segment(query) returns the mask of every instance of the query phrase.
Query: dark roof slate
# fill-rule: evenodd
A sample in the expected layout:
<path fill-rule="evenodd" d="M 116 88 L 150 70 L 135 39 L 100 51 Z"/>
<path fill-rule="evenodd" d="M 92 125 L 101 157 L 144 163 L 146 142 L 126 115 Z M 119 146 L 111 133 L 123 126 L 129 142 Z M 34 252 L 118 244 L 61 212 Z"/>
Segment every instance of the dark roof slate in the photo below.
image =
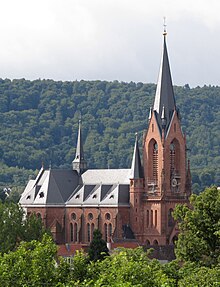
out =
<path fill-rule="evenodd" d="M 162 129 L 162 117 L 163 115 L 165 122 L 166 120 L 166 131 L 168 127 L 173 114 L 173 112 L 176 108 L 176 106 L 174 94 L 171 74 L 166 43 L 166 34 L 164 34 L 164 40 L 162 56 L 161 63 L 158 80 L 157 86 L 154 103 L 153 109 L 157 114 L 157 121 L 161 131 Z"/>

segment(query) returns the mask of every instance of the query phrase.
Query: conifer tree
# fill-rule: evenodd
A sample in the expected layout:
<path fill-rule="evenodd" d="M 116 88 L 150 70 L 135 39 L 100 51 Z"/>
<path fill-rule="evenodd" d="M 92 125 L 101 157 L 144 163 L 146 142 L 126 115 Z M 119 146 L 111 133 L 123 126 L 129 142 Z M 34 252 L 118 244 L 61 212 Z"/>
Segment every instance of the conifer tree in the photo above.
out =
<path fill-rule="evenodd" d="M 102 239 L 102 235 L 100 231 L 97 229 L 95 229 L 93 233 L 93 239 L 90 244 L 88 252 L 90 262 L 91 261 L 103 260 L 106 256 L 108 256 L 109 255 L 107 246 L 106 242 Z"/>

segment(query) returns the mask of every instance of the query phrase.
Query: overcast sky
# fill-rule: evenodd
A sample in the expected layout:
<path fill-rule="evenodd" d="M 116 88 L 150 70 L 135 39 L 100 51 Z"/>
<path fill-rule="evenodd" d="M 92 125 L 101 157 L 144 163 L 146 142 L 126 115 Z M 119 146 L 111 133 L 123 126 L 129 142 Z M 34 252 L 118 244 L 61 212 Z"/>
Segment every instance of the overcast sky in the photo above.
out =
<path fill-rule="evenodd" d="M 80 0 L 0 0 L 0 78 L 50 79 L 59 80 L 115 80 L 131 82 L 157 83 L 162 47 L 163 17 L 166 16 L 167 28 L 167 44 L 174 85 L 183 85 L 187 83 L 192 87 L 206 85 L 220 85 L 220 0 L 214 0 Z"/>

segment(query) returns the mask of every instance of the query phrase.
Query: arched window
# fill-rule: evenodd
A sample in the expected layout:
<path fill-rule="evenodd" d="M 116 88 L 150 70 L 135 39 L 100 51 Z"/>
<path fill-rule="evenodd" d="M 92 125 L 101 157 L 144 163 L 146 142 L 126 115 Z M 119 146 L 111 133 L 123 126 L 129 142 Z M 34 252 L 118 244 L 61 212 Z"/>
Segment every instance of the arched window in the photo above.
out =
<path fill-rule="evenodd" d="M 87 241 L 90 242 L 91 238 L 91 234 L 90 225 L 91 224 L 87 223 Z"/>
<path fill-rule="evenodd" d="M 93 240 L 93 236 L 94 228 L 94 223 L 92 223 L 91 226 L 91 240 Z"/>
<path fill-rule="evenodd" d="M 149 174 L 148 185 L 150 185 L 150 188 L 154 190 L 155 185 L 159 184 L 158 183 L 158 145 L 154 138 L 150 140 L 148 147 L 148 152 L 149 162 L 153 164 L 149 166 Z"/>
<path fill-rule="evenodd" d="M 157 210 L 155 210 L 155 227 L 157 227 Z"/>
<path fill-rule="evenodd" d="M 173 210 L 171 207 L 168 212 L 168 226 L 171 227 L 174 225 L 174 219 L 172 215 L 173 211 Z"/>
<path fill-rule="evenodd" d="M 36 214 L 37 218 L 42 219 L 42 217 L 40 213 L 38 213 Z"/>
<path fill-rule="evenodd" d="M 153 243 L 153 245 L 158 245 L 158 241 L 156 240 L 154 240 Z"/>
<path fill-rule="evenodd" d="M 171 177 L 177 174 L 179 174 L 180 164 L 180 147 L 179 143 L 177 139 L 175 139 L 171 142 L 170 147 L 170 169 Z"/>
<path fill-rule="evenodd" d="M 153 146 L 153 178 L 156 184 L 157 184 L 158 180 L 158 146 L 156 142 L 155 142 Z"/>
<path fill-rule="evenodd" d="M 112 219 L 111 218 L 111 217 L 110 213 L 106 213 L 105 215 L 105 219 L 108 220 Z"/>
<path fill-rule="evenodd" d="M 146 245 L 150 245 L 150 241 L 147 239 L 146 241 Z"/>
<path fill-rule="evenodd" d="M 74 226 L 74 242 L 77 242 L 77 223 L 75 223 Z"/>
<path fill-rule="evenodd" d="M 108 235 L 110 239 L 112 236 L 112 224 L 110 223 L 108 227 L 110 228 L 108 228 L 109 230 L 108 229 L 109 233 Z"/>
<path fill-rule="evenodd" d="M 72 243 L 74 239 L 73 234 L 74 230 L 73 232 L 73 225 L 74 224 L 70 223 L 70 240 Z"/>
<path fill-rule="evenodd" d="M 149 227 L 149 210 L 147 210 L 147 227 Z"/>
<path fill-rule="evenodd" d="M 76 214 L 74 213 L 71 214 L 71 219 L 74 220 L 76 220 Z"/>
<path fill-rule="evenodd" d="M 91 220 L 93 219 L 93 214 L 91 213 L 88 214 L 88 219 Z"/>
<path fill-rule="evenodd" d="M 153 227 L 153 210 L 151 210 L 151 218 L 150 219 L 151 223 L 151 227 Z"/>
<path fill-rule="evenodd" d="M 108 237 L 108 230 L 107 225 L 105 222 L 104 227 L 105 240 L 107 243 Z"/>

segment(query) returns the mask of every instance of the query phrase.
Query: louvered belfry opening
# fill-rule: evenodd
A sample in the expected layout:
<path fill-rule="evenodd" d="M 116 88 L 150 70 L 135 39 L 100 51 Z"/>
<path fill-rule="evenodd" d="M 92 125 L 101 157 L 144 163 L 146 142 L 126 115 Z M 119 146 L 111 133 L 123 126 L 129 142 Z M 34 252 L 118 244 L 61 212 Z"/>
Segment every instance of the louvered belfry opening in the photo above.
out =
<path fill-rule="evenodd" d="M 156 142 L 155 142 L 153 146 L 153 180 L 155 183 L 156 186 L 158 183 L 158 146 Z"/>

